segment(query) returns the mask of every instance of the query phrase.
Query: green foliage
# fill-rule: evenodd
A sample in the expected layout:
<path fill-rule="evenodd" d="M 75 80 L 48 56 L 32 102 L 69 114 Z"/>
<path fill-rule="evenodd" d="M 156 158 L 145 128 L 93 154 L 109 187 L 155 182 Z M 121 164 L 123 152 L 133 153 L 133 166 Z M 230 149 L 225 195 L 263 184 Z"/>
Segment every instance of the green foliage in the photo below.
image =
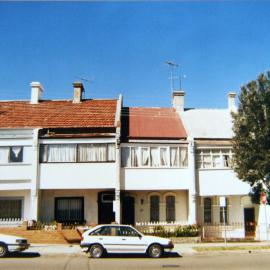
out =
<path fill-rule="evenodd" d="M 260 193 L 263 191 L 268 194 L 268 202 L 270 202 L 269 191 L 270 183 L 270 179 L 269 175 L 270 171 L 270 71 L 266 74 L 261 74 L 256 81 L 252 81 L 242 87 L 239 99 L 239 108 L 237 113 L 233 113 L 233 130 L 235 134 L 233 138 L 234 164 L 234 169 L 240 179 L 249 183 L 252 187 L 251 198 L 254 203 L 259 203 Z"/>
<path fill-rule="evenodd" d="M 177 227 L 173 230 L 166 230 L 164 226 L 158 225 L 153 228 L 153 232 L 150 233 L 146 230 L 143 231 L 144 234 L 152 235 L 162 237 L 195 237 L 199 235 L 199 228 L 195 225 L 179 226 Z"/>

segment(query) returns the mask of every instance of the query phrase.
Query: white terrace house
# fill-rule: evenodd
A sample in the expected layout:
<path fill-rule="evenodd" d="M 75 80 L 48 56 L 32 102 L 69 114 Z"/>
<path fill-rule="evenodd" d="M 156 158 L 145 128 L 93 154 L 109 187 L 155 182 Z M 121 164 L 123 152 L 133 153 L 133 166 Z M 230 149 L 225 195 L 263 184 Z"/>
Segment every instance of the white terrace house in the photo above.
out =
<path fill-rule="evenodd" d="M 122 221 L 125 223 L 140 225 L 151 224 L 173 225 L 196 224 L 195 184 L 193 144 L 187 140 L 187 135 L 175 107 L 173 108 L 123 108 L 122 113 L 121 173 L 122 206 Z"/>
<path fill-rule="evenodd" d="M 93 223 L 110 222 L 115 220 L 120 221 L 120 197 L 115 204 L 116 217 L 114 216 L 112 206 L 106 202 L 111 201 L 119 180 L 120 168 L 120 113 L 122 105 L 122 98 L 111 100 L 88 100 L 82 99 L 83 85 L 79 83 L 74 83 L 74 100 L 41 100 L 43 89 L 39 83 L 32 83 L 32 93 L 30 101 L 0 101 L 0 224 L 6 223 L 6 220 L 40 220 L 46 222 L 56 220 L 62 222 L 84 222 Z"/>
<path fill-rule="evenodd" d="M 248 195 L 250 191 L 250 186 L 238 179 L 231 167 L 231 162 L 233 157 L 231 141 L 233 134 L 231 112 L 236 110 L 234 93 L 229 93 L 228 98 L 228 109 L 189 109 L 183 110 L 180 114 L 186 130 L 189 136 L 193 138 L 195 143 L 196 175 L 197 205 L 197 223 L 205 226 L 205 237 L 224 237 L 224 227 L 222 227 L 224 220 L 223 209 L 220 205 L 220 197 L 226 197 L 225 217 L 225 221 L 227 225 L 227 236 L 230 237 L 242 238 L 250 236 L 260 240 L 267 239 L 266 230 L 267 225 L 269 230 L 270 215 L 269 208 L 266 212 L 263 206 L 253 205 Z M 266 225 L 267 217 L 268 214 L 268 221 Z"/>

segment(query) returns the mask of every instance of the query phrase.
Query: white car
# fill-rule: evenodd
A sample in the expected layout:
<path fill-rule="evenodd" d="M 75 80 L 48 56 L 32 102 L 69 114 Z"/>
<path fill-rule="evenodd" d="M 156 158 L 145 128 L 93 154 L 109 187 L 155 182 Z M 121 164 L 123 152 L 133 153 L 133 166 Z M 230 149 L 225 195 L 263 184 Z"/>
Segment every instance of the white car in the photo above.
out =
<path fill-rule="evenodd" d="M 171 240 L 159 237 L 151 236 L 144 235 L 131 226 L 127 225 L 121 225 L 111 224 L 109 225 L 100 225 L 86 231 L 82 235 L 81 245 L 80 245 L 84 252 L 89 252 L 92 258 L 99 258 L 106 253 L 126 253 L 147 254 L 153 258 L 158 258 L 162 256 L 164 250 L 167 249 L 171 250 L 174 246 Z"/>
<path fill-rule="evenodd" d="M 27 249 L 30 245 L 27 241 L 27 239 L 15 236 L 0 234 L 0 257 L 5 257 L 9 252 L 22 251 Z"/>

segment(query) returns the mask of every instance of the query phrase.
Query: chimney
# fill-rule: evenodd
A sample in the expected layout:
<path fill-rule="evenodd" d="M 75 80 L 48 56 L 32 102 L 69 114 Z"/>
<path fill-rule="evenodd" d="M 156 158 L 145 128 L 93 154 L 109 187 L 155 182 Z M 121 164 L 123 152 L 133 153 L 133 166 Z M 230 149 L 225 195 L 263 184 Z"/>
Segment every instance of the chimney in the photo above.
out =
<path fill-rule="evenodd" d="M 38 104 L 40 99 L 41 99 L 43 91 L 43 88 L 40 82 L 32 82 L 30 83 L 31 89 L 31 104 Z"/>
<path fill-rule="evenodd" d="M 184 100 L 185 92 L 183 91 L 173 91 L 172 97 L 173 99 L 172 101 L 173 105 L 173 109 L 174 107 L 177 112 L 183 112 L 184 110 Z"/>
<path fill-rule="evenodd" d="M 237 109 L 235 103 L 236 93 L 234 92 L 229 92 L 228 95 L 228 108 L 230 112 L 235 112 Z"/>
<path fill-rule="evenodd" d="M 82 94 L 84 91 L 84 87 L 82 83 L 80 82 L 74 82 L 73 84 L 74 94 L 73 99 L 73 103 L 80 103 L 82 100 Z"/>

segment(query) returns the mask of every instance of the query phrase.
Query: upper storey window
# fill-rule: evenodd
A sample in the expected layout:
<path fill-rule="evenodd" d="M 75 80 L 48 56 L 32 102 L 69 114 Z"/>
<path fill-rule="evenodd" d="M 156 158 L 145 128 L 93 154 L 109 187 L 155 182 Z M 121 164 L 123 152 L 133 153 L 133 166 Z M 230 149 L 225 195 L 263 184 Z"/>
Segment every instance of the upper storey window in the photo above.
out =
<path fill-rule="evenodd" d="M 122 147 L 122 167 L 171 167 L 184 168 L 188 166 L 188 154 L 187 147 L 183 146 L 179 147 L 180 146 L 155 146 L 151 147 L 145 146 L 139 147 L 131 146 L 126 147 Z"/>
<path fill-rule="evenodd" d="M 41 145 L 40 158 L 40 162 L 57 163 L 64 163 L 85 162 L 106 162 L 115 161 L 115 144 L 44 144 Z"/>
<path fill-rule="evenodd" d="M 6 146 L 4 147 L 0 147 L 0 164 L 15 163 L 19 163 L 23 162 L 23 146 Z"/>
<path fill-rule="evenodd" d="M 223 148 L 225 149 L 201 149 L 196 151 L 196 160 L 197 168 L 208 169 L 231 168 L 230 167 L 232 166 L 233 154 L 231 149 L 227 149 Z"/>

